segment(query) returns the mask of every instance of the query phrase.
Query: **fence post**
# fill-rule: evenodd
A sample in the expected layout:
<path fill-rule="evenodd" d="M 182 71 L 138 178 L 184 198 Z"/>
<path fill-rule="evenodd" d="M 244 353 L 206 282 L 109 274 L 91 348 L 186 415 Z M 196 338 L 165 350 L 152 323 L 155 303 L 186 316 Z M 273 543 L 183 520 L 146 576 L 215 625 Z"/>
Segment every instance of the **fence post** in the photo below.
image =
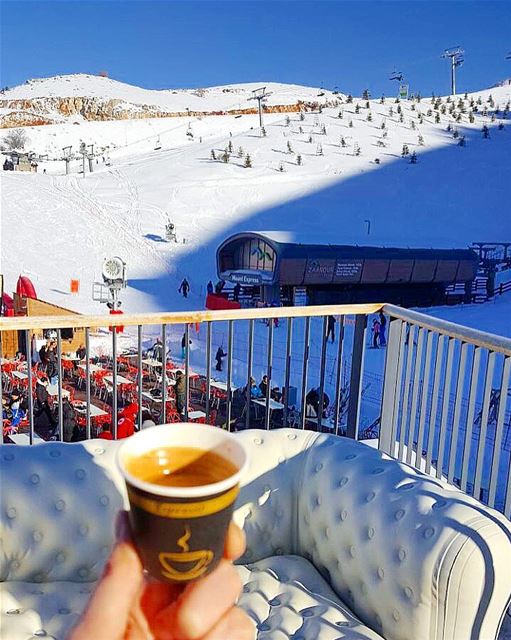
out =
<path fill-rule="evenodd" d="M 395 399 L 398 392 L 399 369 L 401 362 L 401 341 L 402 321 L 394 319 L 390 323 L 386 352 L 383 385 L 383 392 L 379 441 L 379 449 L 390 455 L 395 455 L 394 446 L 395 446 L 397 417 L 396 411 L 400 408 L 396 407 Z"/>
<path fill-rule="evenodd" d="M 347 419 L 347 437 L 357 440 L 358 434 L 361 392 L 361 380 L 363 369 L 363 359 L 365 348 L 365 330 L 367 322 L 367 316 L 363 314 L 356 316 L 353 343 L 348 406 Z"/>

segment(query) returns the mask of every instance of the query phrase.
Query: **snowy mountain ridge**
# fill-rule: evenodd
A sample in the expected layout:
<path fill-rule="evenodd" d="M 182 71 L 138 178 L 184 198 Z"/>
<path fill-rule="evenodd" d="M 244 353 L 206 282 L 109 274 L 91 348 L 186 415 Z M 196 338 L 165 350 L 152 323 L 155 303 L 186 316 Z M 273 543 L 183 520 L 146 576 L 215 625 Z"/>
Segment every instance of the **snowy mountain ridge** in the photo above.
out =
<path fill-rule="evenodd" d="M 187 116 L 189 112 L 194 115 L 221 114 L 229 113 L 236 114 L 256 113 L 257 103 L 250 99 L 254 90 L 265 86 L 268 96 L 265 101 L 265 111 L 270 112 L 294 112 L 307 105 L 312 108 L 320 104 L 324 106 L 335 106 L 343 96 L 330 91 L 297 85 L 270 82 L 235 84 L 208 88 L 152 90 L 145 89 L 100 76 L 85 74 L 75 74 L 64 76 L 29 80 L 23 85 L 3 90 L 0 95 L 0 128 L 18 126 L 33 126 L 63 122 L 70 119 L 77 121 Z"/>

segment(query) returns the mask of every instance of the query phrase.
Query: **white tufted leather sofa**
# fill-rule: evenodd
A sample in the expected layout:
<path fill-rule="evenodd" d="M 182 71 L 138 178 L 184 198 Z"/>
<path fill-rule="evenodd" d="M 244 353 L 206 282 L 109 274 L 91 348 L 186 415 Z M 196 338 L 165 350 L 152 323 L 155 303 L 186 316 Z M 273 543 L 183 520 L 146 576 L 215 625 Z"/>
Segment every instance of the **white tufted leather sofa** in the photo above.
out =
<path fill-rule="evenodd" d="M 495 640 L 511 594 L 511 524 L 503 516 L 437 480 L 417 472 L 367 446 L 351 440 L 302 431 L 283 429 L 275 431 L 247 431 L 237 435 L 247 444 L 252 461 L 239 497 L 236 518 L 247 532 L 247 549 L 238 569 L 245 585 L 240 602 L 256 623 L 258 640 Z M 126 505 L 125 490 L 113 463 L 117 443 L 97 440 L 78 444 L 51 443 L 29 446 L 4 445 L 0 447 L 1 493 L 1 640 L 26 640 L 41 637 L 64 639 L 85 606 L 113 542 L 113 525 L 117 511 Z"/>

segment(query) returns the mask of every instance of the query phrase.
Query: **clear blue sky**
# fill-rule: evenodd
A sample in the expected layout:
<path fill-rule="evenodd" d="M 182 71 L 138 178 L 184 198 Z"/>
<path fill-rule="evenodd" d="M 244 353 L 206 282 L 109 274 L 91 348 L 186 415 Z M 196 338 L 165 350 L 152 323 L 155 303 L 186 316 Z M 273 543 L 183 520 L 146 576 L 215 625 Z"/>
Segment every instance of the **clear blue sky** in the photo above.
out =
<path fill-rule="evenodd" d="M 446 47 L 460 45 L 466 49 L 466 63 L 458 72 L 458 91 L 481 89 L 511 75 L 511 61 L 504 58 L 511 50 L 511 1 L 408 1 L 395 2 L 303 0 L 273 1 L 159 1 L 113 0 L 98 2 L 83 0 L 51 1 L 1 0 L 1 85 L 15 86 L 29 78 L 81 72 L 95 73 L 105 69 L 112 78 L 148 88 L 193 87 L 248 81 L 278 81 L 328 87 L 358 94 L 366 87 L 375 95 L 393 93 L 397 87 L 387 79 L 393 68 L 405 72 L 412 91 L 447 93 L 449 86 L 448 63 L 439 56 Z"/>

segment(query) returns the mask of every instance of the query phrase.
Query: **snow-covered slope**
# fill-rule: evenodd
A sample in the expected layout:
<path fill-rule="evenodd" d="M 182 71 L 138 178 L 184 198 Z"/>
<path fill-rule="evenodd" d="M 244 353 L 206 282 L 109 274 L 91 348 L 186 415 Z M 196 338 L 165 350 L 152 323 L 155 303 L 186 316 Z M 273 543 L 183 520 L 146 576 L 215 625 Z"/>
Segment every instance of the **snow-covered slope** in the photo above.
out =
<path fill-rule="evenodd" d="M 95 150 L 108 147 L 94 162 L 94 174 L 78 175 L 79 161 L 71 163 L 72 175 L 64 176 L 64 161 L 41 162 L 38 175 L 6 172 L 2 175 L 1 266 L 8 292 L 21 272 L 31 276 L 42 297 L 81 311 L 99 311 L 90 294 L 104 256 L 117 253 L 127 261 L 130 284 L 124 296 L 126 311 L 191 308 L 203 307 L 205 283 L 215 276 L 215 250 L 226 236 L 241 229 L 291 231 L 298 240 L 408 246 L 462 247 L 472 242 L 511 238 L 509 206 L 511 199 L 511 124 L 498 125 L 511 95 L 511 87 L 505 86 L 468 96 L 461 122 L 440 110 L 440 124 L 429 98 L 420 103 L 371 100 L 369 110 L 362 99 L 317 113 L 266 114 L 264 137 L 260 134 L 257 115 L 94 122 L 26 128 L 30 148 L 57 158 L 62 147 L 72 145 L 75 152 L 80 141 L 95 144 Z M 164 224 L 170 219 L 176 226 L 180 244 L 164 242 Z M 192 282 L 192 296 L 185 302 L 176 291 L 184 274 Z M 81 295 L 68 295 L 70 277 L 81 279 Z M 417 165 L 401 157 L 403 143 L 417 153 Z M 471 97 L 479 108 L 473 124 L 467 120 Z M 218 159 L 230 143 L 233 149 L 228 164 Z M 480 133 L 484 123 L 490 128 L 489 140 Z M 243 167 L 249 153 L 253 168 Z M 458 146 L 460 136 L 465 136 L 466 146 Z M 366 220 L 372 221 L 369 237 Z M 495 107 L 487 102 L 491 93 Z M 396 109 L 402 108 L 402 123 Z M 162 148 L 154 150 L 158 138 Z"/>

